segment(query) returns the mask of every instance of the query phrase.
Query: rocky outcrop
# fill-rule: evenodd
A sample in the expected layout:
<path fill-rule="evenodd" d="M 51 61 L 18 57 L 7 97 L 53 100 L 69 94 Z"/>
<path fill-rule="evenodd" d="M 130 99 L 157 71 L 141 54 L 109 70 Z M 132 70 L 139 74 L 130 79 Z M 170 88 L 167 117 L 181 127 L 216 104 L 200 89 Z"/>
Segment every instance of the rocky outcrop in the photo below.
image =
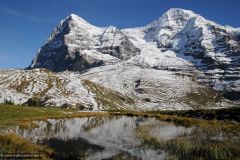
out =
<path fill-rule="evenodd" d="M 113 26 L 109 26 L 111 27 L 106 28 L 101 36 L 99 40 L 101 44 L 97 50 L 105 54 L 109 54 L 122 60 L 127 60 L 137 55 L 140 51 L 140 50 L 133 45 L 129 40 L 127 36 L 123 34 L 120 30 Z"/>

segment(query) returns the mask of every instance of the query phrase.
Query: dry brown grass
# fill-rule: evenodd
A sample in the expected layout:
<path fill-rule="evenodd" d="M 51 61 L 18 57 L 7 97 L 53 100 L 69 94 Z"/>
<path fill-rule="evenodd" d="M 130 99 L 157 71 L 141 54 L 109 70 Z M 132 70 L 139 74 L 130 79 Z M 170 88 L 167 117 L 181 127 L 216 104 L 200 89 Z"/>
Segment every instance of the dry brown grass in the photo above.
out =
<path fill-rule="evenodd" d="M 219 130 L 216 126 L 212 126 L 210 131 L 209 128 L 199 127 L 190 135 L 187 134 L 174 139 L 168 140 L 161 139 L 150 134 L 151 130 L 154 126 L 143 125 L 138 127 L 136 131 L 136 136 L 142 141 L 143 146 L 157 150 L 163 150 L 171 155 L 169 157 L 173 156 L 178 157 L 175 159 L 183 160 L 187 159 L 192 160 L 201 159 L 205 160 L 209 159 L 214 160 L 226 159 L 230 160 L 236 160 L 240 158 L 240 153 L 239 144 L 240 143 L 233 139 L 232 135 L 227 135 L 228 139 L 223 141 L 216 141 L 209 138 L 215 136 L 223 130 Z M 222 132 L 229 133 L 226 130 Z"/>
<path fill-rule="evenodd" d="M 98 106 L 102 106 L 104 110 L 112 110 L 117 109 L 126 110 L 126 108 L 130 108 L 127 106 L 135 104 L 135 102 L 132 98 L 125 96 L 118 92 L 110 89 L 108 89 L 93 82 L 88 80 L 84 80 L 83 83 L 84 87 L 85 85 L 87 89 L 93 93 L 97 95 L 96 96 L 95 98 L 98 104 Z"/>
<path fill-rule="evenodd" d="M 33 144 L 27 140 L 22 137 L 19 136 L 13 133 L 9 133 L 11 134 L 0 134 L 0 153 L 39 153 L 42 155 L 42 159 L 46 160 L 49 159 L 50 159 L 50 155 L 54 152 L 51 149 L 46 146 Z"/>

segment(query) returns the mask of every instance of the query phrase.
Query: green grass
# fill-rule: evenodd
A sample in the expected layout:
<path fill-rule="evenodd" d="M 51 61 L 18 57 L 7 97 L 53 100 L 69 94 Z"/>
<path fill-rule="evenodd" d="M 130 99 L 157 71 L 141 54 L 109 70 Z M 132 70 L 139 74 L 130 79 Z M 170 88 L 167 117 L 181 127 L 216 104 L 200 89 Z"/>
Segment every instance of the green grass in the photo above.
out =
<path fill-rule="evenodd" d="M 64 112 L 69 112 L 69 110 L 62 109 L 56 108 L 52 108 L 44 107 L 46 108 L 36 107 L 17 106 L 9 105 L 0 105 L 0 126 L 2 126 L 6 124 L 15 124 L 16 121 L 22 120 L 22 121 L 34 118 L 34 119 L 37 118 L 49 117 L 54 116 L 63 115 Z"/>
<path fill-rule="evenodd" d="M 62 108 L 46 107 L 32 107 L 24 106 L 4 105 L 0 105 L 0 128 L 13 126 L 18 125 L 25 128 L 30 127 L 35 127 L 32 121 L 37 120 L 45 120 L 51 118 L 63 118 L 82 117 L 97 117 L 106 116 L 109 114 L 105 112 L 78 112 L 78 110 Z"/>

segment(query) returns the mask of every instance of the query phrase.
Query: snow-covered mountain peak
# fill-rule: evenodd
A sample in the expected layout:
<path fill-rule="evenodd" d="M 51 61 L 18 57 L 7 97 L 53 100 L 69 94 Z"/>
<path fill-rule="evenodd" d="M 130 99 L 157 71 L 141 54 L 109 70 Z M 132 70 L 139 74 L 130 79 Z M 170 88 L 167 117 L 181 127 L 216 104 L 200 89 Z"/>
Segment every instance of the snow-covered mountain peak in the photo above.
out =
<path fill-rule="evenodd" d="M 168 10 L 161 18 L 160 21 L 160 26 L 163 27 L 169 27 L 173 26 L 178 27 L 176 26 L 181 27 L 186 25 L 190 19 L 197 17 L 197 15 L 191 11 L 180 9 L 174 9 L 176 8 Z"/>
<path fill-rule="evenodd" d="M 72 23 L 77 25 L 78 26 L 83 26 L 81 27 L 86 26 L 94 26 L 81 17 L 77 15 L 72 13 L 73 14 L 70 14 L 67 18 L 63 20 L 63 24 L 64 22 L 68 23 Z"/>
<path fill-rule="evenodd" d="M 189 16 L 194 17 L 198 15 L 199 14 L 197 14 L 190 10 L 187 10 L 179 8 L 172 8 L 170 9 L 163 14 L 164 15 L 162 16 L 167 15 L 171 17 L 176 17 L 180 15 L 185 16 Z"/>
<path fill-rule="evenodd" d="M 178 8 L 173 8 L 171 9 L 170 9 L 166 12 L 160 17 L 156 20 L 155 20 L 151 23 L 146 26 L 147 29 L 158 28 L 167 27 L 176 26 L 180 27 L 186 25 L 189 19 L 200 16 L 189 10 L 186 10 Z"/>
<path fill-rule="evenodd" d="M 73 14 L 71 14 L 61 21 L 58 25 L 54 30 L 49 38 L 47 42 L 53 40 L 57 36 L 61 35 L 65 35 L 71 32 L 74 33 L 78 34 L 81 33 L 93 35 L 98 35 L 102 33 L 103 31 L 103 29 L 99 27 L 97 27 L 91 24 L 82 18 L 77 15 L 72 13 Z"/>
<path fill-rule="evenodd" d="M 66 22 L 64 23 L 68 23 L 68 26 L 71 31 L 74 30 L 77 32 L 82 31 L 89 32 L 89 34 L 102 34 L 100 33 L 104 30 L 102 28 L 98 27 L 95 26 L 91 24 L 82 18 L 75 14 L 71 14 L 64 20 L 62 20 Z"/>
<path fill-rule="evenodd" d="M 75 18 L 79 18 L 78 19 L 80 18 L 83 19 L 76 14 L 72 13 L 67 17 Z"/>
<path fill-rule="evenodd" d="M 163 41 L 165 42 L 168 38 L 173 36 L 178 32 L 184 28 L 190 25 L 193 26 L 195 23 L 196 19 L 198 19 L 205 22 L 206 21 L 204 18 L 190 10 L 186 10 L 178 8 L 172 8 L 167 11 L 160 17 L 144 27 L 143 27 L 145 31 L 144 32 L 146 33 L 145 37 L 144 37 L 146 41 L 155 41 L 155 40 L 159 41 Z"/>

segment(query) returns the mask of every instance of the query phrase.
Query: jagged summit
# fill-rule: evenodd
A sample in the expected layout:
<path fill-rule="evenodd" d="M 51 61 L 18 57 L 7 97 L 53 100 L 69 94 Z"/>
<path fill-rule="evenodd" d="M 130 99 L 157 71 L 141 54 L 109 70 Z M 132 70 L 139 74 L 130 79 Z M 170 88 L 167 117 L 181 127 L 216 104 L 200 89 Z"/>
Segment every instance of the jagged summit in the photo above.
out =
<path fill-rule="evenodd" d="M 113 33 L 117 31 L 119 31 L 119 29 L 115 26 L 111 25 L 107 27 L 106 26 L 105 32 L 109 32 Z"/>

